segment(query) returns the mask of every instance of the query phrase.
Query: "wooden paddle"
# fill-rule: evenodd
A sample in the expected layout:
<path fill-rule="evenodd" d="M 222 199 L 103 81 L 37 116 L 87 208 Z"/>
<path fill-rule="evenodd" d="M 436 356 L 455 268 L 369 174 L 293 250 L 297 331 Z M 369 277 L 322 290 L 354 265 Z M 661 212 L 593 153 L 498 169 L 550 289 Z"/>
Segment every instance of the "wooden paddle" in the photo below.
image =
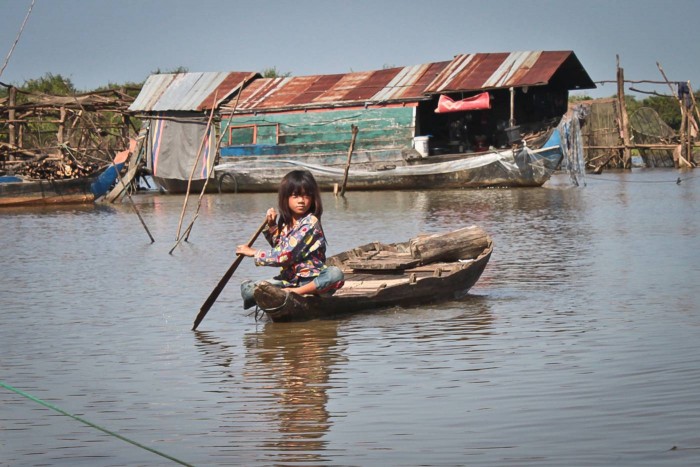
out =
<path fill-rule="evenodd" d="M 240 254 L 238 254 L 236 259 L 221 279 L 202 306 L 193 324 L 192 330 L 196 330 L 198 326 L 206 315 L 235 271 L 242 261 L 245 256 Z M 257 238 L 267 225 L 267 217 L 257 230 L 257 231 L 246 245 L 251 248 Z"/>

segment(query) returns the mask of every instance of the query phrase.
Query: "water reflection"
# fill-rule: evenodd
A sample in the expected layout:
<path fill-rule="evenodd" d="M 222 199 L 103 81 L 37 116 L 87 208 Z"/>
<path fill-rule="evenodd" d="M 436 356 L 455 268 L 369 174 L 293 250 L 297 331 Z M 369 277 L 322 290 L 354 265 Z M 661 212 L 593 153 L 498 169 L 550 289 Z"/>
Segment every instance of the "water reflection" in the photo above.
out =
<path fill-rule="evenodd" d="M 195 332 L 199 348 L 210 362 L 214 363 L 216 371 L 209 371 L 212 375 L 213 391 L 226 393 L 225 398 L 249 401 L 244 407 L 230 413 L 232 424 L 239 425 L 246 419 L 251 419 L 264 413 L 264 427 L 255 429 L 252 422 L 244 423 L 244 429 L 255 431 L 264 450 L 277 458 L 276 462 L 292 463 L 297 462 L 320 462 L 324 460 L 323 452 L 326 447 L 325 436 L 332 424 L 327 405 L 329 398 L 328 390 L 332 388 L 331 375 L 334 369 L 345 361 L 344 348 L 338 337 L 338 321 L 315 321 L 304 323 L 267 323 L 255 331 L 242 336 L 246 356 L 236 355 L 236 346 L 207 332 Z M 246 397 L 237 391 L 251 392 Z"/>
<path fill-rule="evenodd" d="M 247 374 L 263 372 L 272 379 L 272 391 L 275 397 L 276 405 L 273 409 L 278 422 L 279 438 L 266 440 L 264 446 L 279 454 L 281 462 L 301 462 L 320 461 L 326 444 L 323 438 L 331 425 L 327 405 L 329 397 L 328 391 L 331 387 L 331 373 L 336 366 L 345 360 L 343 348 L 338 339 L 338 321 L 318 321 L 295 324 L 267 323 L 260 332 L 245 334 L 244 341 L 247 353 L 245 370 Z"/>

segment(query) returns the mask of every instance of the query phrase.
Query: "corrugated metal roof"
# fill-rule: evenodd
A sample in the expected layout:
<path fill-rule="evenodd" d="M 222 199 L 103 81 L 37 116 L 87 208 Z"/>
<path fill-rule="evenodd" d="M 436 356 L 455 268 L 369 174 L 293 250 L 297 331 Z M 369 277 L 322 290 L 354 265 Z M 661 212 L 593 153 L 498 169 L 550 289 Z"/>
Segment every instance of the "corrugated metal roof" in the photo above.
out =
<path fill-rule="evenodd" d="M 456 56 L 450 61 L 372 71 L 343 74 L 261 79 L 256 80 L 243 89 L 236 111 L 258 111 L 287 110 L 318 107 L 356 105 L 427 100 L 433 94 L 475 91 L 502 88 L 547 85 L 557 73 L 564 73 L 560 81 L 570 89 L 583 89 L 596 87 L 572 51 L 527 51 L 525 52 L 464 54 Z M 228 104 L 224 110 L 231 110 Z"/>
<path fill-rule="evenodd" d="M 426 84 L 431 82 L 448 62 L 443 62 L 414 66 L 394 68 L 372 71 L 342 74 L 260 79 L 256 80 L 244 89 L 237 107 L 237 111 L 322 107 L 330 105 L 362 105 L 368 102 L 372 103 L 414 101 L 426 99 L 424 92 Z"/>
<path fill-rule="evenodd" d="M 199 73 L 158 74 L 150 75 L 136 99 L 129 108 L 130 111 L 141 112 L 175 111 L 204 111 L 218 105 L 227 99 L 247 82 L 260 75 L 254 72 L 203 72 Z"/>
<path fill-rule="evenodd" d="M 430 94 L 463 91 L 471 91 L 501 88 L 533 86 L 548 84 L 553 76 L 569 61 L 568 67 L 579 67 L 585 77 L 571 75 L 570 80 L 571 89 L 595 87 L 576 57 L 572 51 L 524 51 L 526 52 L 465 54 L 455 56 L 448 66 L 425 88 L 425 92 Z"/>
<path fill-rule="evenodd" d="M 545 85 L 555 79 L 557 83 L 570 89 L 588 89 L 596 87 L 572 51 L 525 51 L 521 52 L 460 54 L 448 61 L 362 72 L 294 77 L 261 78 L 259 74 L 251 72 L 162 74 L 150 75 L 139 95 L 129 109 L 133 111 L 201 111 L 223 104 L 223 109 L 230 111 L 235 104 L 237 112 L 286 110 L 387 103 L 413 102 L 430 99 L 430 95 L 514 87 Z M 236 103 L 230 98 L 240 88 L 244 89 Z"/>

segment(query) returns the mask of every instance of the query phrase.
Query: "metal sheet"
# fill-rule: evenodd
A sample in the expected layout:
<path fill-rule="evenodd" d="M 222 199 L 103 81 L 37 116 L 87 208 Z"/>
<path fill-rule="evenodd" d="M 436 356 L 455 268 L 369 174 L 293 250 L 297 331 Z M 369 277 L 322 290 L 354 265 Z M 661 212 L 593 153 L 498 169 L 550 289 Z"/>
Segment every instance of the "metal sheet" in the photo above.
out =
<path fill-rule="evenodd" d="M 259 74 L 248 72 L 218 73 L 187 73 L 171 75 L 151 75 L 130 110 L 139 111 L 202 111 L 224 102 L 223 109 L 229 111 L 236 105 L 236 111 L 283 111 L 344 106 L 376 105 L 427 100 L 433 95 L 454 92 L 482 91 L 491 89 L 543 85 L 548 83 L 556 76 L 557 82 L 571 89 L 588 89 L 596 87 L 572 51 L 526 51 L 520 52 L 460 54 L 449 61 L 355 73 L 275 78 L 261 78 Z M 236 104 L 228 99 L 241 87 L 243 92 Z"/>
<path fill-rule="evenodd" d="M 444 70 L 425 88 L 425 92 L 430 94 L 464 91 L 476 91 L 501 88 L 532 86 L 548 84 L 556 73 L 567 73 L 568 75 L 563 81 L 569 83 L 570 89 L 589 88 L 595 87 L 573 52 L 569 51 L 528 51 L 524 52 L 467 54 L 456 56 Z"/>
<path fill-rule="evenodd" d="M 149 76 L 137 98 L 128 109 L 137 112 L 181 111 L 200 111 L 211 109 L 212 105 L 217 105 L 228 98 L 245 83 L 260 75 L 254 72 L 203 72 L 197 73 L 159 74 Z"/>

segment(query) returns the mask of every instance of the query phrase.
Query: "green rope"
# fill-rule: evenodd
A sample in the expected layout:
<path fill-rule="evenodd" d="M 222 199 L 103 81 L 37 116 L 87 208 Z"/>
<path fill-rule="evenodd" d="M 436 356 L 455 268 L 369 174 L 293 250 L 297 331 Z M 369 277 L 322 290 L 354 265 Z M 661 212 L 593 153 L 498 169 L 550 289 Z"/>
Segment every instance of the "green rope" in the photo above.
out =
<path fill-rule="evenodd" d="M 153 449 L 131 440 L 114 432 L 108 430 L 77 416 L 70 414 L 51 404 L 35 397 L 29 394 L 0 381 L 0 386 L 1 386 L 26 398 L 42 405 L 63 415 L 67 416 L 110 435 L 143 449 L 151 452 L 181 465 L 193 467 L 192 465 Z"/>

